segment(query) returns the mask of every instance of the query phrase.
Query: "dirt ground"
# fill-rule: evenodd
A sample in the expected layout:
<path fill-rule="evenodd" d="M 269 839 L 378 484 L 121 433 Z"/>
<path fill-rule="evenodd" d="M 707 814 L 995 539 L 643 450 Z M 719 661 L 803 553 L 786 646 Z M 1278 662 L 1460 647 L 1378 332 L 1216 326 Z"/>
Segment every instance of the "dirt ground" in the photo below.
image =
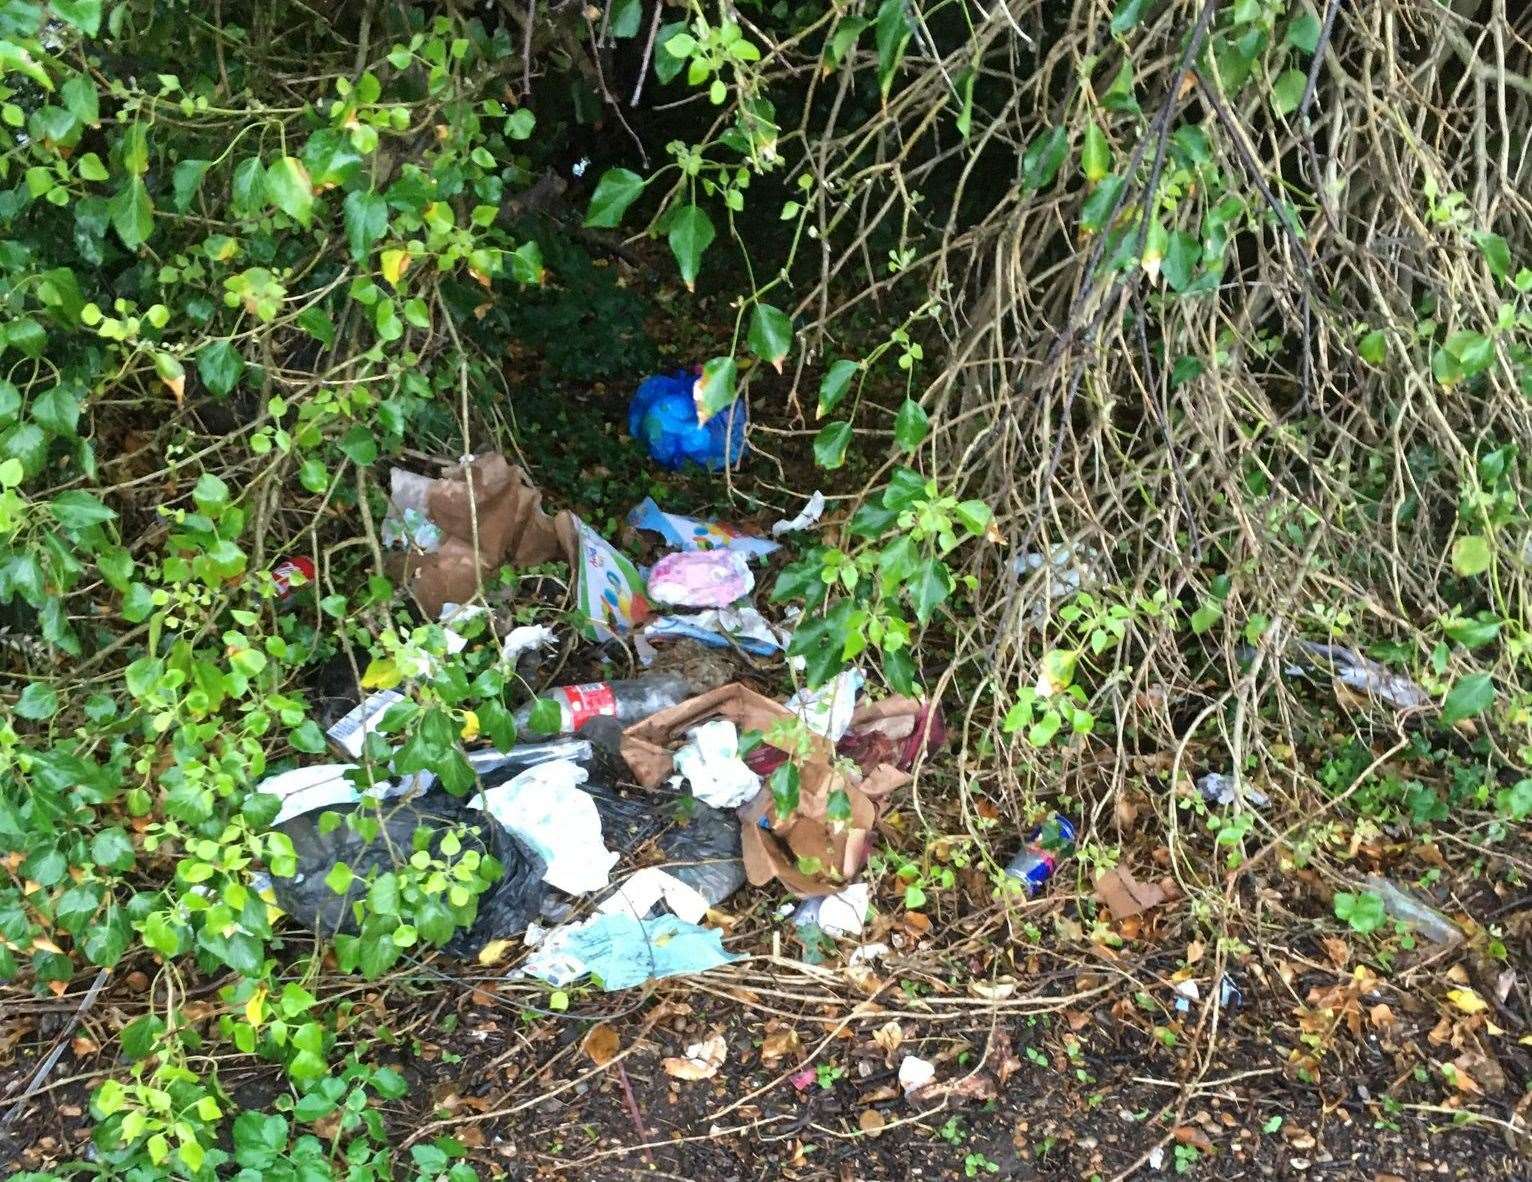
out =
<path fill-rule="evenodd" d="M 398 1066 L 412 1086 L 406 1097 L 383 1108 L 388 1127 L 404 1145 L 450 1136 L 485 1178 L 896 1179 L 1156 1177 L 1517 1180 L 1532 1177 L 1524 1151 L 1492 1114 L 1509 1119 L 1531 1056 L 1522 1048 L 1507 1058 L 1512 1078 L 1479 1072 L 1501 1097 L 1474 1097 L 1479 1120 L 1442 1104 L 1441 1084 L 1422 1069 L 1445 1037 L 1430 1007 L 1410 1004 L 1390 988 L 1347 996 L 1347 971 L 1319 963 L 1288 981 L 1246 975 L 1213 1029 L 1203 1001 L 1176 1014 L 1172 994 L 1128 996 L 1105 972 L 1061 966 L 1008 997 L 980 998 L 928 989 L 922 972 L 901 978 L 898 952 L 867 969 L 757 956 L 701 978 L 663 983 L 644 993 L 574 993 L 566 1014 L 535 1011 L 548 997 L 481 968 L 437 962 L 356 996 L 373 1060 Z M 87 1096 L 109 1064 L 96 1045 L 135 1005 L 133 982 L 124 976 L 105 991 L 79 1026 L 71 1022 L 78 996 L 14 1006 L 3 1027 L 21 1045 L 0 1092 L 14 1098 L 50 1044 L 70 1040 L 46 1087 L 9 1130 L 10 1169 L 38 1169 L 88 1152 Z M 1295 997 L 1340 987 L 1311 1084 L 1295 1078 L 1295 1063 L 1313 1065 L 1314 1044 L 1293 1020 Z M 277 1070 L 239 1064 L 227 1068 L 222 1081 L 238 1105 L 267 1105 L 285 1087 Z M 676 1079 L 665 1062 L 716 1036 L 722 1038 L 724 1061 L 708 1079 Z M 900 1088 L 897 1065 L 912 1053 L 934 1064 L 935 1083 L 908 1096 Z M 782 936 L 741 920 L 730 942 L 770 946 Z"/>

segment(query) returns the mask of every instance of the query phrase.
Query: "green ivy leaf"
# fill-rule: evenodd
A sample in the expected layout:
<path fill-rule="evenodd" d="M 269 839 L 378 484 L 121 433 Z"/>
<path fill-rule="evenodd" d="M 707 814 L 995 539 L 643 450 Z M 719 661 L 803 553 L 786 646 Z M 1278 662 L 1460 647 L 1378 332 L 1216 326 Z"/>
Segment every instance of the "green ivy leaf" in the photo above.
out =
<path fill-rule="evenodd" d="M 953 509 L 953 516 L 975 537 L 983 536 L 988 528 L 993 516 L 989 506 L 978 500 L 969 500 L 960 503 Z"/>
<path fill-rule="evenodd" d="M 219 340 L 203 347 L 197 354 L 197 369 L 199 377 L 208 391 L 220 397 L 231 393 L 246 368 L 243 356 L 230 340 Z"/>
<path fill-rule="evenodd" d="M 111 223 L 125 246 L 131 251 L 135 251 L 148 240 L 153 231 L 153 205 L 143 179 L 134 175 L 110 201 Z"/>
<path fill-rule="evenodd" d="M 337 895 L 345 895 L 355 879 L 355 874 L 345 862 L 337 862 L 326 874 L 323 881 L 330 890 Z"/>
<path fill-rule="evenodd" d="M 52 687 L 40 682 L 30 682 L 21 694 L 14 709 L 19 717 L 33 721 L 43 721 L 53 716 L 58 711 L 59 705 L 57 694 Z"/>
<path fill-rule="evenodd" d="M 814 452 L 816 464 L 822 468 L 833 470 L 842 466 L 853 432 L 851 422 L 835 421 L 826 424 L 817 434 L 814 441 Z"/>
<path fill-rule="evenodd" d="M 1093 120 L 1087 128 L 1082 147 L 1082 167 L 1088 183 L 1094 185 L 1110 173 L 1111 151 L 1106 136 L 1099 126 Z"/>
<path fill-rule="evenodd" d="M 91 963 L 101 967 L 113 967 L 126 952 L 130 931 L 126 918 L 119 907 L 109 906 L 104 917 L 87 929 L 81 942 L 81 949 Z"/>
<path fill-rule="evenodd" d="M 928 557 L 919 564 L 909 584 L 911 599 L 917 618 L 923 626 L 927 624 L 937 609 L 949 596 L 953 588 L 952 577 L 945 563 L 934 557 Z"/>
<path fill-rule="evenodd" d="M 885 651 L 882 664 L 883 672 L 895 692 L 907 696 L 919 696 L 917 683 L 918 671 L 913 657 L 907 648 L 901 648 L 891 652 Z"/>
<path fill-rule="evenodd" d="M 359 263 L 365 260 L 372 246 L 386 234 L 388 225 L 388 212 L 386 202 L 382 196 L 374 192 L 358 190 L 348 194 L 342 204 L 343 224 L 348 245 L 353 259 Z"/>
<path fill-rule="evenodd" d="M 902 62 L 905 50 L 912 33 L 912 25 L 908 10 L 908 0 L 883 0 L 874 22 L 875 39 L 878 58 L 878 78 L 882 97 L 886 100 L 890 92 L 894 76 Z"/>
<path fill-rule="evenodd" d="M 100 121 L 99 106 L 99 99 L 95 86 L 86 75 L 78 75 L 65 81 L 60 89 L 60 96 L 69 113 L 81 124 L 88 127 L 98 126 Z"/>
<path fill-rule="evenodd" d="M 614 38 L 625 39 L 634 37 L 639 31 L 643 10 L 641 0 L 609 0 L 610 8 L 609 32 Z"/>
<path fill-rule="evenodd" d="M 98 155 L 93 152 L 86 152 L 80 158 L 77 164 L 77 170 L 82 180 L 93 182 L 101 182 L 109 179 L 108 171 Z"/>
<path fill-rule="evenodd" d="M 1022 156 L 1022 186 L 1025 191 L 1034 192 L 1046 188 L 1053 183 L 1068 153 L 1069 139 L 1067 131 L 1062 127 L 1054 127 L 1034 138 L 1029 144 Z"/>
<path fill-rule="evenodd" d="M 79 29 L 88 36 L 93 37 L 98 35 L 102 17 L 102 0 L 49 0 L 52 14 Z"/>
<path fill-rule="evenodd" d="M 643 192 L 645 185 L 644 179 L 630 170 L 618 167 L 610 169 L 602 175 L 594 193 L 584 223 L 588 228 L 615 228 L 619 226 L 627 209 Z"/>
<path fill-rule="evenodd" d="M 234 169 L 231 185 L 231 193 L 234 212 L 240 216 L 251 216 L 259 212 L 267 201 L 265 171 L 259 158 L 250 158 L 243 161 Z"/>
<path fill-rule="evenodd" d="M 689 204 L 678 209 L 671 220 L 668 241 L 678 264 L 683 281 L 689 291 L 694 290 L 703 255 L 716 236 L 710 219 L 704 210 L 694 204 Z"/>
<path fill-rule="evenodd" d="M 1441 712 L 1441 722 L 1449 726 L 1484 713 L 1494 703 L 1495 693 L 1491 676 L 1485 672 L 1469 675 L 1457 681 L 1449 691 L 1444 699 Z"/>
<path fill-rule="evenodd" d="M 1489 569 L 1493 560 L 1493 552 L 1488 540 L 1483 535 L 1469 535 L 1458 538 L 1454 543 L 1451 554 L 1452 564 L 1457 573 L 1465 577 L 1475 576 Z"/>
<path fill-rule="evenodd" d="M 131 840 L 122 828 L 113 826 L 99 831 L 91 841 L 91 856 L 96 865 L 118 872 L 125 872 L 133 867 L 135 859 L 135 851 Z"/>
<path fill-rule="evenodd" d="M 189 209 L 207 171 L 211 166 L 212 161 L 196 159 L 182 161 L 175 166 L 172 175 L 173 205 L 176 210 L 184 212 Z"/>
<path fill-rule="evenodd" d="M 782 373 L 782 363 L 790 349 L 793 337 L 792 322 L 785 312 L 769 304 L 757 302 L 753 308 L 748 334 L 748 346 L 753 354 L 773 367 L 778 373 Z"/>
<path fill-rule="evenodd" d="M 907 451 L 914 451 L 929 433 L 929 418 L 923 407 L 913 399 L 906 398 L 896 416 L 894 428 L 894 437 L 898 446 Z"/>
<path fill-rule="evenodd" d="M 927 482 L 919 473 L 907 467 L 899 466 L 893 473 L 883 495 L 882 502 L 886 508 L 898 511 L 910 508 L 928 493 Z"/>
<path fill-rule="evenodd" d="M 1272 89 L 1272 103 L 1275 110 L 1282 115 L 1286 115 L 1297 109 L 1302 100 L 1306 88 L 1307 78 L 1303 72 L 1295 69 L 1288 69 L 1279 76 Z"/>
<path fill-rule="evenodd" d="M 1090 233 L 1099 232 L 1105 228 L 1111 218 L 1124 182 L 1120 176 L 1110 175 L 1103 178 L 1082 205 L 1080 219 L 1082 229 Z"/>
<path fill-rule="evenodd" d="M 656 34 L 657 51 L 654 55 L 653 66 L 656 76 L 662 84 L 668 84 L 685 68 L 687 60 L 695 46 L 695 42 L 686 31 L 687 26 L 683 20 L 662 25 Z"/>
<path fill-rule="evenodd" d="M 306 228 L 310 222 L 314 197 L 310 176 L 301 161 L 291 156 L 283 156 L 268 166 L 265 175 L 265 191 L 277 208 Z"/>
<path fill-rule="evenodd" d="M 850 600 L 838 600 L 825 615 L 810 616 L 800 621 L 789 645 L 789 655 L 804 658 L 804 675 L 810 688 L 822 685 L 835 676 L 847 664 L 846 651 L 848 642 L 852 640 L 856 605 Z"/>
<path fill-rule="evenodd" d="M 847 359 L 839 359 L 832 363 L 822 379 L 819 389 L 819 402 L 817 414 L 821 417 L 835 408 L 843 400 L 851 385 L 852 380 L 861 369 L 860 362 Z"/>
<path fill-rule="evenodd" d="M 1381 330 L 1375 329 L 1365 334 L 1358 343 L 1358 352 L 1361 358 L 1368 364 L 1376 367 L 1382 365 L 1386 355 L 1386 334 Z"/>
<path fill-rule="evenodd" d="M 67 529 L 78 531 L 113 520 L 117 514 L 93 495 L 82 490 L 71 490 L 56 497 L 48 503 L 49 511 Z"/>
<path fill-rule="evenodd" d="M 506 122 L 506 134 L 514 141 L 523 141 L 530 138 L 536 125 L 536 116 L 529 108 L 521 107 L 511 113 Z"/>
<path fill-rule="evenodd" d="M 545 283 L 546 272 L 540 246 L 536 240 L 529 240 L 510 253 L 511 275 L 514 281 L 524 286 L 541 286 Z"/>
<path fill-rule="evenodd" d="M 1477 618 L 1444 624 L 1443 630 L 1450 639 L 1466 648 L 1473 649 L 1492 642 L 1498 637 L 1501 625 L 1499 620 L 1484 614 Z"/>
<path fill-rule="evenodd" d="M 43 89 L 50 92 L 54 90 L 54 84 L 48 74 L 25 47 L 8 40 L 0 39 L 0 75 L 12 71 L 23 74 Z"/>
<path fill-rule="evenodd" d="M 357 177 L 361 169 L 362 158 L 353 143 L 350 135 L 338 128 L 322 128 L 312 134 L 304 146 L 301 161 L 312 187 L 317 190 L 345 185 Z"/>
<path fill-rule="evenodd" d="M 1491 272 L 1497 279 L 1504 281 L 1510 277 L 1512 268 L 1511 254 L 1507 241 L 1500 235 L 1488 232 L 1475 233 L 1474 239 L 1484 257 Z"/>
<path fill-rule="evenodd" d="M 773 770 L 768 779 L 768 785 L 771 791 L 773 807 L 777 818 L 784 819 L 794 815 L 800 803 L 800 772 L 796 765 L 789 761 L 783 763 Z"/>
<path fill-rule="evenodd" d="M 1115 36 L 1120 36 L 1137 26 L 1141 21 L 1145 11 L 1149 6 L 1151 0 L 1119 0 L 1110 23 L 1110 31 Z"/>
<path fill-rule="evenodd" d="M 357 424 L 348 430 L 337 445 L 345 456 L 360 467 L 366 467 L 377 461 L 379 450 L 373 432 L 364 424 Z"/>
<path fill-rule="evenodd" d="M 1469 331 L 1461 331 L 1451 335 L 1444 344 L 1444 349 L 1457 363 L 1464 379 L 1469 379 L 1484 371 L 1493 362 L 1495 347 L 1492 339 L 1480 333 Z"/>
<path fill-rule="evenodd" d="M 1333 906 L 1336 917 L 1348 923 L 1357 934 L 1366 935 L 1384 926 L 1387 916 L 1383 899 L 1375 893 L 1365 892 L 1359 894 L 1348 892 L 1337 892 L 1333 900 Z"/>
<path fill-rule="evenodd" d="M 1162 271 L 1168 285 L 1178 293 L 1186 291 L 1192 285 L 1201 257 L 1202 251 L 1200 243 L 1190 235 L 1179 230 L 1169 236 L 1162 265 Z"/>
<path fill-rule="evenodd" d="M 82 407 L 82 400 L 74 391 L 63 386 L 55 386 L 46 391 L 33 402 L 29 414 L 34 422 L 54 434 L 73 437 L 76 433 Z"/>
<path fill-rule="evenodd" d="M 291 732 L 288 740 L 295 750 L 310 754 L 321 754 L 326 748 L 326 737 L 315 720 L 307 719 Z"/>
<path fill-rule="evenodd" d="M 1307 54 L 1312 54 L 1316 50 L 1322 29 L 1321 22 L 1312 8 L 1304 3 L 1288 26 L 1285 39 L 1287 44 Z"/>

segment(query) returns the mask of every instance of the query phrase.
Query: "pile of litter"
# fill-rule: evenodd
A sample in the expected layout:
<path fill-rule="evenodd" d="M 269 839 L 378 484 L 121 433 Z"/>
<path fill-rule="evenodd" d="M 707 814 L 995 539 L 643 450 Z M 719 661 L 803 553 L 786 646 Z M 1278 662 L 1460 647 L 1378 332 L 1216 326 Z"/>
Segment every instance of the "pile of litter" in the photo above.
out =
<path fill-rule="evenodd" d="M 662 552 L 645 568 L 567 510 L 550 517 L 537 487 L 501 454 L 468 458 L 431 477 L 395 468 L 383 536 L 393 573 L 445 630 L 449 652 L 492 643 L 500 670 L 536 685 L 544 656 L 562 642 L 548 625 L 516 625 L 481 598 L 486 583 L 506 561 L 523 568 L 563 557 L 575 575 L 575 609 L 563 649 L 630 643 L 647 672 L 622 680 L 546 686 L 512 714 L 521 740 L 504 750 L 481 743 L 465 753 L 479 787 L 465 798 L 454 797 L 429 770 L 382 779 L 364 757 L 370 736 L 405 699 L 409 684 L 363 696 L 327 731 L 338 761 L 276 774 L 259 787 L 282 801 L 272 825 L 293 840 L 298 874 L 272 883 L 275 898 L 293 919 L 325 935 L 355 933 L 367 885 L 405 852 L 471 848 L 503 869 L 447 951 L 463 956 L 522 935 L 531 952 L 520 971 L 559 987 L 589 975 L 609 990 L 729 963 L 716 909 L 744 885 L 779 884 L 800 901 L 783 912 L 827 937 L 860 938 L 872 907 L 867 884 L 859 880 L 892 797 L 947 736 L 938 703 L 906 697 L 867 698 L 865 674 L 857 668 L 777 702 L 740 679 L 742 666 L 759 673 L 761 658 L 792 670 L 790 620 L 769 621 L 753 603 L 758 572 L 792 534 L 816 526 L 827 504 L 817 491 L 798 514 L 770 526 L 771 536 L 667 512 L 648 497 L 627 516 L 632 535 L 658 539 Z M 677 375 L 646 381 L 633 403 L 631 429 L 663 464 L 732 465 L 743 455 L 743 405 L 704 424 L 697 416 L 694 379 Z M 1329 673 L 1338 684 L 1400 710 L 1417 710 L 1429 700 L 1419 686 L 1348 649 L 1300 640 L 1282 671 L 1293 676 Z M 1004 870 L 1021 893 L 1041 892 L 1079 840 L 1073 821 L 1057 814 L 1036 829 Z M 1016 576 L 1041 580 L 1049 600 L 1101 582 L 1100 555 L 1066 546 L 1013 561 Z M 1175 897 L 1174 881 L 1140 882 L 1119 865 L 1096 881 L 1096 897 L 1117 920 L 1135 916 Z M 1211 807 L 1264 809 L 1270 800 L 1239 775 L 1208 771 L 1196 785 Z M 313 576 L 313 562 L 299 555 L 281 566 L 284 597 Z M 1446 929 L 1402 895 L 1389 906 L 1438 936 Z M 352 871 L 332 881 L 331 870 L 341 861 Z M 689 648 L 707 660 L 676 661 Z"/>
<path fill-rule="evenodd" d="M 513 712 L 518 742 L 504 750 L 481 743 L 465 752 L 478 790 L 455 798 L 429 770 L 382 778 L 367 740 L 408 697 L 410 682 L 362 696 L 326 732 L 338 759 L 273 775 L 259 787 L 282 801 L 272 826 L 290 837 L 299 856 L 297 875 L 272 881 L 273 896 L 292 919 L 324 935 L 355 934 L 370 881 L 413 851 L 472 850 L 495 859 L 505 872 L 477 902 L 477 917 L 445 949 L 461 957 L 521 935 L 531 952 L 519 971 L 559 987 L 589 975 L 610 990 L 737 960 L 708 919 L 742 885 L 777 882 L 804 901 L 797 921 L 829 933 L 860 934 L 870 906 L 867 885 L 859 882 L 889 800 L 925 752 L 946 742 L 936 704 L 903 697 L 861 700 L 866 678 L 858 669 L 777 702 L 737 679 L 745 658 L 769 658 L 786 665 L 790 632 L 755 607 L 756 571 L 794 533 L 814 527 L 826 509 L 817 491 L 796 515 L 771 525 L 771 536 L 666 512 L 648 497 L 627 517 L 634 534 L 658 538 L 661 551 L 647 568 L 635 562 L 568 510 L 551 516 L 525 472 L 493 453 L 445 466 L 434 478 L 395 468 L 382 536 L 392 573 L 443 628 L 450 654 L 477 643 L 497 646 L 497 667 L 533 684 L 549 650 L 631 642 L 647 672 L 622 680 L 547 686 Z M 691 385 L 679 377 L 647 382 L 634 403 L 633 431 L 662 461 L 737 462 L 743 433 L 687 426 L 676 397 Z M 576 574 L 575 610 L 569 637 L 543 625 L 512 626 L 481 594 L 503 562 L 526 567 L 562 557 Z M 291 559 L 289 579 L 300 586 L 313 569 Z M 717 653 L 710 661 L 670 659 L 690 650 Z M 794 784 L 790 799 L 771 788 L 784 775 Z"/>

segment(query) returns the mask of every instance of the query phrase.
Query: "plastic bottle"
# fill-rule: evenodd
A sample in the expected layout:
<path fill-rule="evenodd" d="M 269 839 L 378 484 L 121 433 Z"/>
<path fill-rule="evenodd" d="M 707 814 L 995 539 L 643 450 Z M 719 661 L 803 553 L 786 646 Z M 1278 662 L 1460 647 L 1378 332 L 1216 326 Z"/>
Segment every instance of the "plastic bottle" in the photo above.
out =
<path fill-rule="evenodd" d="M 1405 925 L 1431 942 L 1442 944 L 1454 944 L 1464 939 L 1464 933 L 1455 923 L 1410 891 L 1380 875 L 1372 874 L 1365 880 L 1367 890 L 1381 897 L 1386 912 L 1390 918 Z"/>
<path fill-rule="evenodd" d="M 1052 878 L 1058 859 L 1072 850 L 1077 837 L 1077 831 L 1069 819 L 1056 813 L 1050 820 L 1031 834 L 1026 847 L 1017 854 L 1005 868 L 1006 874 L 1020 881 L 1024 886 L 1028 895 L 1035 895 Z M 1048 830 L 1056 825 L 1057 835 L 1044 838 Z"/>
<path fill-rule="evenodd" d="M 521 707 L 513 716 L 519 731 L 530 734 L 533 711 L 540 700 L 553 701 L 559 709 L 560 721 L 556 734 L 573 734 L 591 718 L 602 716 L 615 717 L 624 727 L 685 700 L 694 693 L 686 679 L 675 673 L 652 673 L 641 678 L 558 687 L 544 692 L 540 698 Z"/>

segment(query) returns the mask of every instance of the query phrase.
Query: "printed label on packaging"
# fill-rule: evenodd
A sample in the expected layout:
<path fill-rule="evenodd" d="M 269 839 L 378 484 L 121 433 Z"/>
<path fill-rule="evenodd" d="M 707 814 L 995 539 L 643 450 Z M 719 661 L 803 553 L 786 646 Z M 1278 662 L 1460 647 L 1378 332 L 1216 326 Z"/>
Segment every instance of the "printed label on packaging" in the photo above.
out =
<path fill-rule="evenodd" d="M 576 732 L 587 720 L 598 716 L 616 716 L 617 710 L 614 691 L 610 683 L 587 683 L 587 684 L 565 687 L 562 691 L 569 716 L 567 731 Z"/>
<path fill-rule="evenodd" d="M 403 695 L 393 690 L 383 690 L 370 695 L 328 729 L 327 734 L 331 741 L 339 750 L 353 758 L 360 756 L 367 734 L 378 726 L 389 707 L 403 699 Z"/>

